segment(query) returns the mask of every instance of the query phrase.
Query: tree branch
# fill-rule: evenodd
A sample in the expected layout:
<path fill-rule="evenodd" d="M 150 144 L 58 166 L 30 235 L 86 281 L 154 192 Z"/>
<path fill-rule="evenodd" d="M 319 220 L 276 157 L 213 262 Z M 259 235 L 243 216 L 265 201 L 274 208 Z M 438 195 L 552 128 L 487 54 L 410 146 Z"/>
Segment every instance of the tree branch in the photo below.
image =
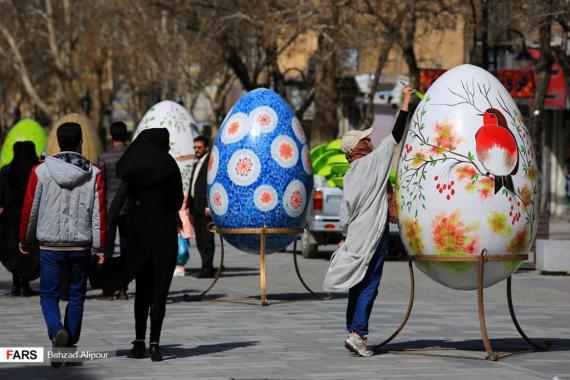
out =
<path fill-rule="evenodd" d="M 14 67 L 20 75 L 21 80 L 27 93 L 34 104 L 38 106 L 44 114 L 51 117 L 50 106 L 42 100 L 33 84 L 25 63 L 13 36 L 3 25 L 0 25 L 0 31 L 6 40 L 14 57 Z"/>

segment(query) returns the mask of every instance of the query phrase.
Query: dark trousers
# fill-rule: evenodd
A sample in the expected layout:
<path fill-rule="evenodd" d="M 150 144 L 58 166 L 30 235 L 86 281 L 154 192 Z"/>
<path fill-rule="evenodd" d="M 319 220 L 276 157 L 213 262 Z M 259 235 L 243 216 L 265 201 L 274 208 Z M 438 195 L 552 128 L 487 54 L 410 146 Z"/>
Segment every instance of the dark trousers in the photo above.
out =
<path fill-rule="evenodd" d="M 129 221 L 128 217 L 124 215 L 121 215 L 117 216 L 117 224 L 119 235 L 120 247 L 120 251 L 121 255 L 125 255 L 126 251 L 127 241 L 127 237 Z"/>
<path fill-rule="evenodd" d="M 194 231 L 195 231 L 197 248 L 201 257 L 202 263 L 202 270 L 208 270 L 213 269 L 213 262 L 215 251 L 214 234 L 208 230 L 208 224 L 212 222 L 212 218 L 202 215 L 192 215 L 192 219 Z"/>
<path fill-rule="evenodd" d="M 80 336 L 86 290 L 87 274 L 90 252 L 86 250 L 74 251 L 58 251 L 40 250 L 40 303 L 48 331 L 49 338 L 53 339 L 59 330 L 65 329 L 69 333 L 68 346 L 76 344 Z M 69 301 L 65 311 L 64 323 L 62 324 L 59 306 L 61 281 L 64 272 L 67 272 Z"/>
<path fill-rule="evenodd" d="M 363 336 L 368 335 L 368 324 L 375 299 L 377 295 L 385 259 L 387 255 L 388 247 L 388 228 L 386 228 L 377 249 L 370 262 L 365 276 L 362 281 L 350 289 L 346 317 L 346 326 L 349 333 L 355 332 Z"/>
<path fill-rule="evenodd" d="M 145 340 L 148 316 L 150 315 L 150 343 L 159 343 L 161 330 L 166 310 L 166 301 L 171 283 L 176 263 L 177 255 L 175 254 L 170 257 L 166 257 L 156 254 L 150 256 L 138 273 L 136 277 L 136 291 L 134 305 L 136 340 Z"/>
<path fill-rule="evenodd" d="M 124 215 L 118 215 L 116 218 L 116 228 L 110 228 L 108 232 L 109 233 L 109 237 L 108 241 L 110 241 L 114 244 L 117 231 L 118 229 L 119 237 L 119 244 L 120 254 L 123 258 L 126 256 L 128 227 L 129 225 L 129 220 L 128 216 Z M 107 289 L 103 289 L 105 294 L 112 295 L 113 291 Z M 121 290 L 127 293 L 128 289 L 128 283 Z"/>

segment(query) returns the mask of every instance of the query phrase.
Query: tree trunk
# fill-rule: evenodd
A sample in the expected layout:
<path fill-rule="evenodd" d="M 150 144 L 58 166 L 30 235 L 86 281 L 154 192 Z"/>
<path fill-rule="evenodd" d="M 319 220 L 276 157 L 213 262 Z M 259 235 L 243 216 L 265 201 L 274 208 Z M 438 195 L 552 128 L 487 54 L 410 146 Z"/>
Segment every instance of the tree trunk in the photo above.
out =
<path fill-rule="evenodd" d="M 409 14 L 405 29 L 404 39 L 400 42 L 403 55 L 408 67 L 411 86 L 416 88 L 419 84 L 419 69 L 415 53 L 414 46 L 416 26 L 416 13 L 415 0 L 408 0 L 408 10 Z"/>
<path fill-rule="evenodd" d="M 535 91 L 530 110 L 530 128 L 536 154 L 537 163 L 540 165 L 542 157 L 542 136 L 544 113 L 544 102 L 546 98 L 551 76 L 551 69 L 553 62 L 553 54 L 551 46 L 551 16 L 547 16 L 541 25 L 539 30 L 540 50 L 540 57 L 535 68 Z"/>
<path fill-rule="evenodd" d="M 478 49 L 477 44 L 479 33 L 479 27 L 477 15 L 477 11 L 475 3 L 475 0 L 470 0 L 471 13 L 471 17 L 469 22 L 470 28 L 470 32 L 472 33 L 471 40 L 471 45 L 469 53 L 469 60 L 471 64 L 477 65 L 481 64 L 481 60 L 477 53 Z"/>
<path fill-rule="evenodd" d="M 481 25 L 481 41 L 482 45 L 481 52 L 481 64 L 484 69 L 487 70 L 489 69 L 489 63 L 488 42 L 489 20 L 489 5 L 488 0 L 481 0 L 481 10 L 482 14 Z M 498 63 L 494 62 L 495 70 Z"/>
<path fill-rule="evenodd" d="M 360 129 L 365 129 L 369 128 L 372 124 L 374 120 L 374 96 L 378 89 L 379 84 L 382 71 L 388 59 L 389 53 L 392 47 L 392 41 L 390 40 L 385 42 L 380 50 L 378 57 L 377 64 L 375 70 L 373 79 L 369 89 L 369 92 L 367 96 L 367 101 L 363 119 L 360 124 Z"/>
<path fill-rule="evenodd" d="M 328 142 L 336 138 L 338 134 L 339 121 L 337 112 L 338 106 L 338 98 L 335 81 L 336 77 L 336 59 L 335 48 L 330 40 L 320 35 L 319 44 L 316 54 L 315 93 L 315 113 L 310 135 L 311 135 L 311 145 L 315 146 L 322 143 Z"/>
<path fill-rule="evenodd" d="M 540 57 L 535 68 L 535 91 L 530 110 L 530 123 L 529 128 L 535 150 L 537 168 L 542 171 L 543 169 L 543 143 L 542 139 L 544 126 L 544 105 L 551 76 L 551 69 L 553 62 L 553 54 L 551 46 L 551 30 L 552 16 L 547 16 L 542 22 L 539 29 Z M 542 192 L 543 194 L 540 209 L 546 208 L 549 202 L 548 180 L 543 178 Z"/>
<path fill-rule="evenodd" d="M 256 85 L 252 79 L 250 75 L 246 65 L 242 60 L 235 48 L 229 47 L 229 51 L 227 52 L 226 61 L 228 65 L 233 71 L 236 76 L 241 83 L 245 91 L 249 91 L 255 89 Z"/>

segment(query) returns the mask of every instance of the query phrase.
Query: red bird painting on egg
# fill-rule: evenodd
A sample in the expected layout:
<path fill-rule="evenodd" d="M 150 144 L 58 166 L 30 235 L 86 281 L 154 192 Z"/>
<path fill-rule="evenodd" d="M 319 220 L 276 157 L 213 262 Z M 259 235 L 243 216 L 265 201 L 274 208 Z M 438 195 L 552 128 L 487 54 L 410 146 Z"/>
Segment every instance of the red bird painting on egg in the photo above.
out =
<path fill-rule="evenodd" d="M 519 159 L 517 143 L 513 134 L 508 127 L 507 121 L 503 114 L 498 110 L 494 108 L 488 108 L 483 115 L 483 125 L 475 134 L 477 156 L 479 160 L 488 172 L 494 176 L 494 192 L 495 194 L 503 187 L 514 193 L 515 192 L 512 176 L 516 174 L 518 170 Z"/>

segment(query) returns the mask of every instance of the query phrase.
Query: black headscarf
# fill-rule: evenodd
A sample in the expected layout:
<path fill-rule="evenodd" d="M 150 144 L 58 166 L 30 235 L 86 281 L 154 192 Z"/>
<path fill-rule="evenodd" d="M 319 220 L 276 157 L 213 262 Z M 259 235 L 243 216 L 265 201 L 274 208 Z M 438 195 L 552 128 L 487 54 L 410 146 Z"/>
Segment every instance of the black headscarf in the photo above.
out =
<path fill-rule="evenodd" d="M 33 167 L 38 164 L 38 157 L 36 153 L 34 143 L 30 141 L 22 141 L 20 142 L 16 142 L 13 147 L 14 153 L 14 157 L 10 165 L 8 175 L 8 181 L 13 191 L 16 203 L 21 207 L 21 203 L 25 192 L 30 172 Z"/>
<path fill-rule="evenodd" d="M 168 130 L 164 128 L 150 128 L 141 132 L 129 146 L 117 164 L 117 177 L 128 184 L 144 187 L 152 187 L 170 177 L 179 173 L 179 169 L 173 157 L 168 153 L 170 149 L 169 136 Z"/>

